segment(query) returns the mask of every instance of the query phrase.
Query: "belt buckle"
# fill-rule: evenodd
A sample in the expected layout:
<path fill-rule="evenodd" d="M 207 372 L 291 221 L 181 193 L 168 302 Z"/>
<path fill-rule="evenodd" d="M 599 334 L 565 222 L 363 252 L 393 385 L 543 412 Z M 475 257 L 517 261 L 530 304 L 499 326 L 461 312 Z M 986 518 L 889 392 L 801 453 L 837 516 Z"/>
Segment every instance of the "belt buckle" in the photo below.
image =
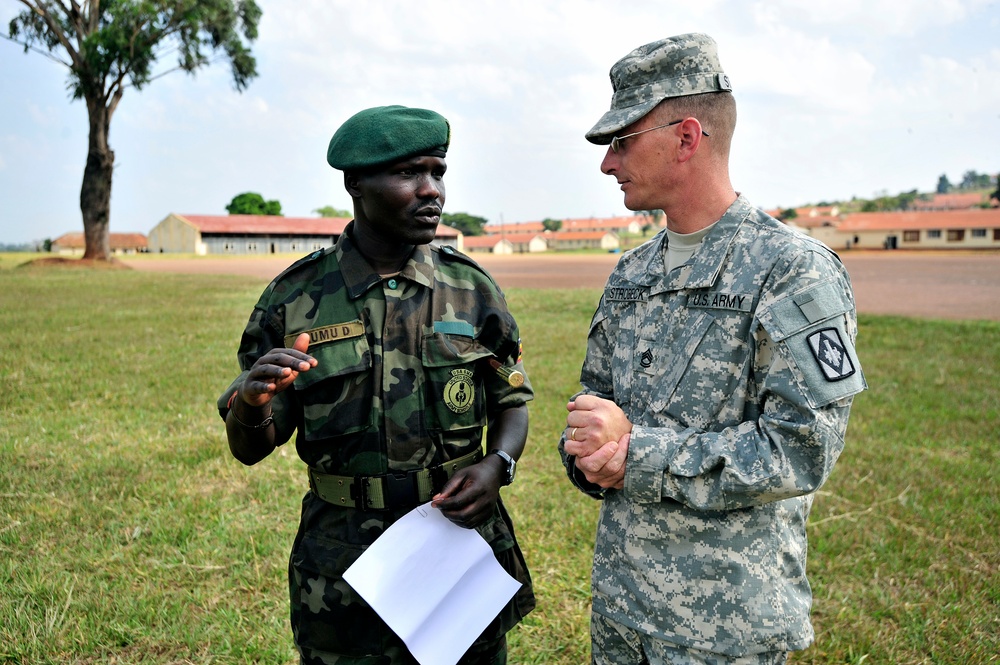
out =
<path fill-rule="evenodd" d="M 368 505 L 368 499 L 367 478 L 360 475 L 356 475 L 350 487 L 350 498 L 354 500 L 356 509 L 360 511 L 365 511 L 369 509 Z"/>
<path fill-rule="evenodd" d="M 383 476 L 384 482 L 385 509 L 393 509 L 403 506 L 416 506 L 418 502 L 418 492 L 416 478 L 416 473 L 406 472 L 395 474 L 390 472 Z"/>
<path fill-rule="evenodd" d="M 428 469 L 430 477 L 432 490 L 435 494 L 440 492 L 453 474 L 449 473 L 447 466 L 452 462 L 447 462 Z"/>

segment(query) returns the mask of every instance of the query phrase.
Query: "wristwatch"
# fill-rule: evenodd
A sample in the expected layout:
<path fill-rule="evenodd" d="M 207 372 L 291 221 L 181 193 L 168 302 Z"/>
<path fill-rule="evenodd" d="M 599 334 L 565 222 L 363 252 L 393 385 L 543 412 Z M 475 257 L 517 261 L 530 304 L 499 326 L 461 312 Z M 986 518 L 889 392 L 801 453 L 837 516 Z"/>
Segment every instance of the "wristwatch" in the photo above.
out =
<path fill-rule="evenodd" d="M 501 457 L 506 462 L 506 470 L 502 485 L 506 486 L 512 484 L 515 476 L 516 466 L 516 462 L 509 454 L 502 450 L 493 450 L 490 454 L 495 454 Z"/>

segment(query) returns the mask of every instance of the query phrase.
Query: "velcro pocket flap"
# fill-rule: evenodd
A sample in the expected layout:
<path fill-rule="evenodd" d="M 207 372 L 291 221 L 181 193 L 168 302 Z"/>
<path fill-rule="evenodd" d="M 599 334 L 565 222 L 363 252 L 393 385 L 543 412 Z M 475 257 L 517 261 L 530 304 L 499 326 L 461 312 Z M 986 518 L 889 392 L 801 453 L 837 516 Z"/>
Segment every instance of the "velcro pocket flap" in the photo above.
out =
<path fill-rule="evenodd" d="M 326 379 L 359 373 L 368 371 L 371 367 L 372 362 L 370 349 L 366 335 L 362 335 L 322 344 L 309 349 L 309 354 L 317 359 L 317 366 L 299 374 L 294 383 L 296 389 L 304 389 Z"/>
<path fill-rule="evenodd" d="M 793 295 L 784 298 L 770 306 L 760 317 L 763 324 L 776 342 L 780 341 L 818 323 L 850 311 L 851 304 L 846 294 L 831 279 L 811 286 Z"/>
<path fill-rule="evenodd" d="M 464 335 L 456 335 L 436 333 L 424 337 L 422 362 L 425 367 L 447 367 L 460 364 L 466 364 L 493 354 L 476 340 Z"/>

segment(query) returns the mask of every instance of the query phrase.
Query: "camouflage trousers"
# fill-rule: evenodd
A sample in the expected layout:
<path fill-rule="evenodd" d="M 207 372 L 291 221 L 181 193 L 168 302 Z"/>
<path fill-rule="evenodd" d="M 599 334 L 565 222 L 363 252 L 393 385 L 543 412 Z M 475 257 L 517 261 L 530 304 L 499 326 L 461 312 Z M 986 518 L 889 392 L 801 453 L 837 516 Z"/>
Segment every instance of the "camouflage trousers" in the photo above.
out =
<path fill-rule="evenodd" d="M 741 656 L 730 656 L 677 645 L 650 636 L 596 613 L 591 613 L 592 665 L 785 665 L 788 652 L 770 652 Z"/>

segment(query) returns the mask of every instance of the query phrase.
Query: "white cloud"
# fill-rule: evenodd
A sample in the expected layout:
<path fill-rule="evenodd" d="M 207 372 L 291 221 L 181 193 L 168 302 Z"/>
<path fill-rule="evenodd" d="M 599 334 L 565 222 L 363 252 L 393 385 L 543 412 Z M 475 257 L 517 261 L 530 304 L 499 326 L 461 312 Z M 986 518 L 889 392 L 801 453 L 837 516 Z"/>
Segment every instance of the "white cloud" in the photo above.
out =
<path fill-rule="evenodd" d="M 919 56 L 915 64 L 917 76 L 898 90 L 902 103 L 925 112 L 946 113 L 958 120 L 985 111 L 995 114 L 1000 107 L 1000 50 L 994 49 L 982 56 L 963 63 L 950 58 Z"/>
<path fill-rule="evenodd" d="M 761 48 L 759 35 L 738 40 L 733 46 L 726 49 L 729 53 L 743 53 L 743 57 L 722 61 L 725 68 L 731 71 L 735 92 L 766 93 L 793 99 L 811 112 L 819 108 L 856 114 L 868 111 L 871 86 L 876 74 L 876 66 L 861 53 L 847 45 L 833 43 L 829 38 L 802 33 L 783 26 L 765 25 L 767 48 Z"/>
<path fill-rule="evenodd" d="M 932 29 L 967 19 L 974 11 L 992 5 L 993 0 L 811 0 L 805 3 L 798 0 L 768 0 L 766 5 L 779 21 L 793 23 L 803 23 L 813 28 L 842 28 L 884 36 L 899 35 L 913 35 L 923 30 Z M 762 2 L 757 7 L 765 7 Z"/>

